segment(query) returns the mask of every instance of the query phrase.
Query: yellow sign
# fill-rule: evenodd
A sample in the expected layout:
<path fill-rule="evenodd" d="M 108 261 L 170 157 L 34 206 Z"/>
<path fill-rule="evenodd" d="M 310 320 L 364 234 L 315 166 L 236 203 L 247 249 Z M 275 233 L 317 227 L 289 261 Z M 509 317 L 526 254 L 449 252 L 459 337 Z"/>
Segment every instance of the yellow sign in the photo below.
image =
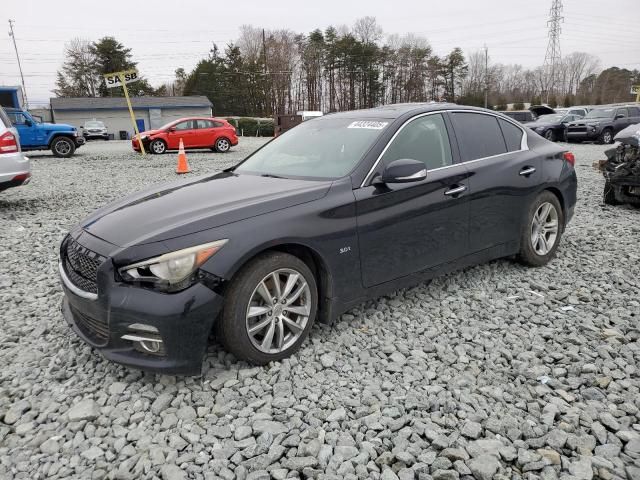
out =
<path fill-rule="evenodd" d="M 636 102 L 640 102 L 640 85 L 632 85 L 630 94 L 631 93 L 636 95 Z"/>
<path fill-rule="evenodd" d="M 116 72 L 104 75 L 106 86 L 108 88 L 113 88 L 118 86 L 122 86 L 124 92 L 128 107 L 133 127 L 138 140 L 138 143 L 142 154 L 145 155 L 145 150 L 136 122 L 126 84 L 139 80 L 139 73 L 134 69 L 126 71 Z"/>
<path fill-rule="evenodd" d="M 131 69 L 126 71 L 116 72 L 104 75 L 105 80 L 106 88 L 114 88 L 126 84 L 134 82 L 139 80 L 139 74 L 135 69 Z"/>

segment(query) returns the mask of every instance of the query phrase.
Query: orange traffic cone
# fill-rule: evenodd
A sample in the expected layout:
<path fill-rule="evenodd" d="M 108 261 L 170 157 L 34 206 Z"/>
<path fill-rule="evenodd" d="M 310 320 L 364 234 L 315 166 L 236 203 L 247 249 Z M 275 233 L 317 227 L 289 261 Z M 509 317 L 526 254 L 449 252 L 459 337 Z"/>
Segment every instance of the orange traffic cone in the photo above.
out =
<path fill-rule="evenodd" d="M 178 174 L 183 174 L 191 172 L 187 161 L 187 157 L 185 152 L 182 138 L 181 137 L 179 145 L 178 162 L 176 172 Z"/>

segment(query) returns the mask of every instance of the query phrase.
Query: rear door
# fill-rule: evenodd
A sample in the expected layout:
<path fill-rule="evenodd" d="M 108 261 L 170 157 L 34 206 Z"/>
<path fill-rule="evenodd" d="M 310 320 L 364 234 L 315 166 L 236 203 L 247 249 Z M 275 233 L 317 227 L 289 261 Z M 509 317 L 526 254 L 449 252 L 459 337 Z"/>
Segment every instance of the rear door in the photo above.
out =
<path fill-rule="evenodd" d="M 216 132 L 216 124 L 212 120 L 204 119 L 197 119 L 198 133 L 198 138 L 199 146 L 204 147 L 213 147 L 215 142 Z"/>
<path fill-rule="evenodd" d="M 182 138 L 185 148 L 191 148 L 198 145 L 193 144 L 197 141 L 195 120 L 187 120 L 178 123 L 171 128 L 167 135 L 168 147 L 170 149 L 178 149 L 180 140 Z"/>
<path fill-rule="evenodd" d="M 614 134 L 625 128 L 631 124 L 629 117 L 628 108 L 618 108 L 615 114 L 613 122 Z M 616 118 L 620 116 L 622 118 Z"/>
<path fill-rule="evenodd" d="M 543 180 L 541 159 L 533 152 L 528 150 L 525 133 L 519 125 L 497 116 L 476 112 L 464 112 L 458 111 L 450 113 L 460 151 L 461 158 L 469 172 L 469 196 L 470 222 L 469 220 L 470 249 L 475 252 L 519 240 L 520 228 L 529 205 Z"/>
<path fill-rule="evenodd" d="M 636 107 L 628 107 L 629 117 L 629 125 L 632 125 L 640 123 L 640 108 Z"/>
<path fill-rule="evenodd" d="M 384 150 L 375 173 L 366 180 L 364 186 L 355 190 L 362 279 L 365 287 L 376 285 L 451 261 L 464 255 L 468 248 L 468 206 L 465 195 L 467 176 L 464 166 L 455 163 L 444 116 L 439 113 L 420 116 L 409 121 L 401 127 Z M 371 181 L 387 165 L 394 160 L 406 158 L 423 161 L 427 169 L 427 178 L 419 182 L 382 185 L 372 185 Z"/>

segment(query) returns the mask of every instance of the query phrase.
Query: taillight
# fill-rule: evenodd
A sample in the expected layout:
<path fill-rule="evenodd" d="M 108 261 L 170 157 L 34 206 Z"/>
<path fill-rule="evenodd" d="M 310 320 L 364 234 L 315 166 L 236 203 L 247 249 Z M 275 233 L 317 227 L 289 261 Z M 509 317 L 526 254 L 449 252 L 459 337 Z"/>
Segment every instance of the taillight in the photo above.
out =
<path fill-rule="evenodd" d="M 8 131 L 0 136 L 0 153 L 11 153 L 18 152 L 18 144 L 17 139 L 13 133 Z"/>
<path fill-rule="evenodd" d="M 564 152 L 563 157 L 571 166 L 575 166 L 575 157 L 573 153 L 571 152 Z"/>

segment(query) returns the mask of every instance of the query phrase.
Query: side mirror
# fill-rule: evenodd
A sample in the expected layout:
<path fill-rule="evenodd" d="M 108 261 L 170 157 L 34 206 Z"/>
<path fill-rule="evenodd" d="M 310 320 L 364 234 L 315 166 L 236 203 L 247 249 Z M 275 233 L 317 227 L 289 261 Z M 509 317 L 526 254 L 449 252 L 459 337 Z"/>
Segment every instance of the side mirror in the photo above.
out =
<path fill-rule="evenodd" d="M 33 122 L 29 119 L 25 119 L 24 123 L 26 123 L 24 124 L 30 127 L 33 125 Z"/>
<path fill-rule="evenodd" d="M 168 132 L 175 132 L 176 130 L 176 128 L 174 127 L 170 127 L 168 130 Z"/>
<path fill-rule="evenodd" d="M 379 179 L 378 183 L 390 184 L 391 183 L 403 183 L 418 182 L 427 178 L 427 170 L 425 165 L 423 162 L 412 159 L 399 159 L 390 163 L 385 169 Z"/>

